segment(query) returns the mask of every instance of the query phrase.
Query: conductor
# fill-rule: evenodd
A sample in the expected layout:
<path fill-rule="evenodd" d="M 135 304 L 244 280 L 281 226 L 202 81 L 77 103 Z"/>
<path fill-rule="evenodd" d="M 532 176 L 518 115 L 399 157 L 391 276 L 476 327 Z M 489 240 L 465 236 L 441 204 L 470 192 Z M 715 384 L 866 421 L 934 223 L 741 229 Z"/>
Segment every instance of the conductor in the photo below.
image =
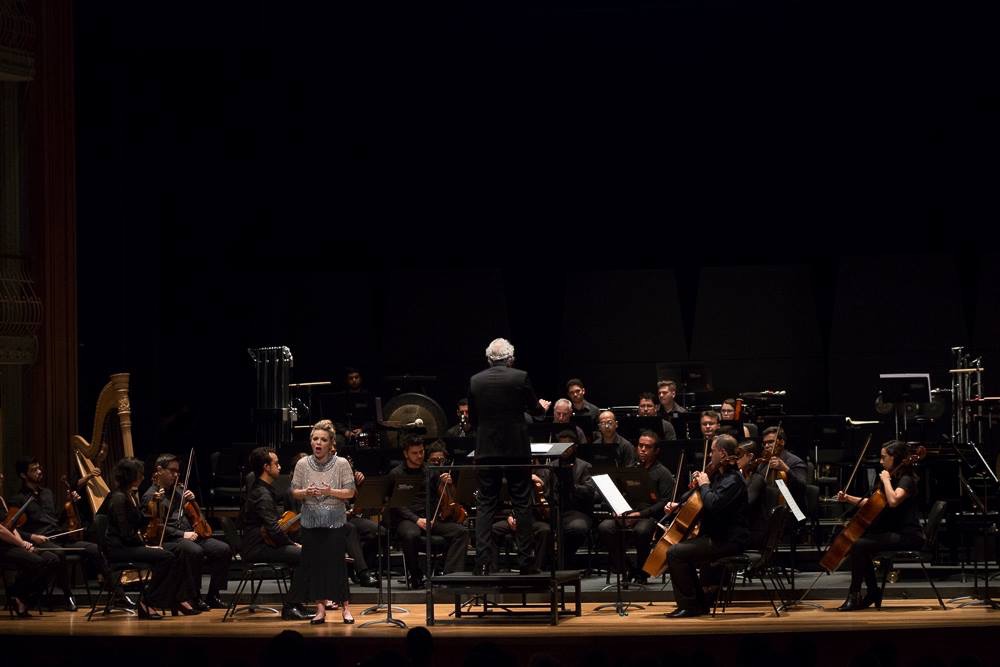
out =
<path fill-rule="evenodd" d="M 475 460 L 479 466 L 526 465 L 530 463 L 530 445 L 524 413 L 543 414 L 551 403 L 536 396 L 526 372 L 512 368 L 514 360 L 514 347 L 509 341 L 499 338 L 492 341 L 486 349 L 486 358 L 491 367 L 471 377 L 469 393 L 469 418 L 476 435 Z M 531 554 L 533 519 L 530 508 L 532 494 L 530 467 L 492 468 L 479 468 L 476 532 L 476 562 L 474 574 L 488 575 L 495 556 L 492 527 L 503 480 L 506 476 L 516 522 L 516 542 L 521 575 L 539 573 Z"/>

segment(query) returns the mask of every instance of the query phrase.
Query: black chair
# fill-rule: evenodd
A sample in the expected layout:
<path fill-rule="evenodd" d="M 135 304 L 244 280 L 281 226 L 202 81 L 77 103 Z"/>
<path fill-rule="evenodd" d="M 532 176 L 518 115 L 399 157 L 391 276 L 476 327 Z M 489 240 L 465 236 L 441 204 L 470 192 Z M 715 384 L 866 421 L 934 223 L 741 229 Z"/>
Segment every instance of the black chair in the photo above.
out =
<path fill-rule="evenodd" d="M 790 511 L 785 505 L 779 505 L 772 509 L 768 518 L 767 530 L 761 551 L 757 552 L 752 551 L 719 559 L 712 563 L 712 567 L 721 567 L 723 571 L 720 581 L 720 589 L 713 604 L 712 615 L 715 615 L 721 602 L 723 614 L 732 600 L 738 574 L 742 572 L 746 580 L 758 579 L 768 596 L 777 617 L 781 615 L 775 601 L 774 591 L 783 592 L 784 588 L 780 581 L 780 575 L 773 564 L 773 558 L 783 537 Z M 765 579 L 770 579 L 773 589 L 768 587 Z"/>
<path fill-rule="evenodd" d="M 280 615 L 279 610 L 257 604 L 258 599 L 263 582 L 270 579 L 275 581 L 283 604 L 289 587 L 288 583 L 289 573 L 287 564 L 266 562 L 244 562 L 240 553 L 240 537 L 236 525 L 230 517 L 221 517 L 221 523 L 225 538 L 234 555 L 234 563 L 238 558 L 242 570 L 241 577 L 227 609 L 223 617 L 223 621 L 232 620 L 236 614 L 243 612 L 254 613 L 265 610 Z M 248 604 L 239 607 L 240 596 L 249 585 L 250 597 Z"/>
<path fill-rule="evenodd" d="M 92 604 L 93 599 L 85 569 L 83 565 L 84 561 L 82 556 L 77 553 L 66 553 L 60 567 L 67 567 L 68 579 L 71 587 L 75 580 L 75 573 L 79 572 L 80 579 L 82 580 L 87 596 L 87 604 Z M 51 600 L 56 583 L 56 579 L 54 577 L 48 586 L 47 597 L 49 601 L 49 609 L 52 610 Z"/>
<path fill-rule="evenodd" d="M 921 550 L 899 550 L 879 552 L 876 557 L 880 562 L 883 573 L 879 597 L 875 605 L 880 610 L 882 600 L 889 573 L 897 563 L 918 563 L 926 579 L 934 591 L 942 609 L 948 609 L 924 565 L 933 563 L 937 541 L 938 531 L 945 514 L 947 503 L 942 500 L 938 500 L 932 506 L 928 514 L 924 529 L 925 537 L 925 544 Z"/>
<path fill-rule="evenodd" d="M 136 585 L 140 599 L 145 589 L 152 572 L 152 564 L 136 561 L 114 561 L 108 557 L 107 544 L 108 516 L 98 513 L 94 518 L 93 531 L 95 541 L 108 563 L 108 572 L 104 574 L 101 590 L 93 601 L 91 608 L 85 617 L 90 621 L 100 605 L 101 601 L 105 599 L 103 614 L 108 615 L 115 611 L 121 611 L 130 614 L 136 614 L 130 606 L 116 606 L 115 603 L 125 596 L 125 585 Z M 138 578 L 135 582 L 123 583 L 123 575 L 130 571 L 136 571 Z"/>
<path fill-rule="evenodd" d="M 218 450 L 210 453 L 210 476 L 207 513 L 209 517 L 214 517 L 216 509 L 220 504 L 241 507 L 244 492 L 246 487 L 243 481 L 243 473 L 246 467 L 233 450 Z"/>

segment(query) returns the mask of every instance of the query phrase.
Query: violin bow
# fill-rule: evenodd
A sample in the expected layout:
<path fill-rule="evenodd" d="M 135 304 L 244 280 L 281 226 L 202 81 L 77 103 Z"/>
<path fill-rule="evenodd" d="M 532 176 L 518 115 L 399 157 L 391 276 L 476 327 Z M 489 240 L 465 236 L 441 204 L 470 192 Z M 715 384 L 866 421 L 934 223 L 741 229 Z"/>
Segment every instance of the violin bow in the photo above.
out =
<path fill-rule="evenodd" d="M 843 489 L 845 493 L 850 486 L 859 468 L 860 464 L 863 460 L 872 439 L 872 435 L 870 433 L 856 463 L 850 477 L 849 478 Z"/>

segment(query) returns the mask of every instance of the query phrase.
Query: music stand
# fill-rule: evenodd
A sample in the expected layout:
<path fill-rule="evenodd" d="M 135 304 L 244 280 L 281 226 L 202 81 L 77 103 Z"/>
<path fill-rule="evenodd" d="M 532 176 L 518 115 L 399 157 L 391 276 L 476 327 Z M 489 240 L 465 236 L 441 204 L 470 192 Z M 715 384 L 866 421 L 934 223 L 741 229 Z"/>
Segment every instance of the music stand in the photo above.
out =
<path fill-rule="evenodd" d="M 415 494 L 415 487 L 423 487 L 423 479 L 399 478 L 387 477 L 367 478 L 361 489 L 366 489 L 371 481 L 378 480 L 379 491 L 370 492 L 371 496 L 377 499 L 376 507 L 380 509 L 380 531 L 384 522 L 386 531 L 386 543 L 384 552 L 386 589 L 386 604 L 382 605 L 377 602 L 375 606 L 364 610 L 361 614 L 375 613 L 384 605 L 386 612 L 386 618 L 367 622 L 360 625 L 360 628 L 384 624 L 406 629 L 407 625 L 404 621 L 393 618 L 392 591 L 392 581 L 390 557 L 391 525 L 391 508 L 409 506 Z M 404 613 L 408 613 L 408 610 L 396 607 Z M 379 597 L 381 597 L 381 586 L 379 586 Z M 380 557 L 380 576 L 382 560 Z"/>
<path fill-rule="evenodd" d="M 894 407 L 895 437 L 900 439 L 900 414 L 903 414 L 903 432 L 907 427 L 906 403 L 929 403 L 931 399 L 931 392 L 930 377 L 928 373 L 891 373 L 879 375 L 878 389 L 883 401 L 892 403 Z"/>
<path fill-rule="evenodd" d="M 613 608 L 620 617 L 628 616 L 628 608 L 645 609 L 642 605 L 622 600 L 622 585 L 621 581 L 625 558 L 624 543 L 624 520 L 623 515 L 632 511 L 632 507 L 622 494 L 615 474 L 592 476 L 595 488 L 612 510 L 612 519 L 619 551 L 622 559 L 621 565 L 616 573 L 616 599 L 614 603 L 596 606 L 594 612 L 609 608 Z"/>
<path fill-rule="evenodd" d="M 980 525 L 982 531 L 984 563 L 984 591 L 981 598 L 974 594 L 950 599 L 950 603 L 966 597 L 972 599 L 957 606 L 960 608 L 969 606 L 976 607 L 987 607 L 995 610 L 1000 608 L 1000 603 L 992 599 L 990 592 L 990 582 L 989 559 L 986 552 L 989 529 L 987 525 L 988 508 L 985 502 L 978 497 L 969 483 L 960 472 L 959 478 L 962 489 L 971 499 L 975 508 L 979 511 L 982 517 Z M 978 589 L 978 567 L 975 571 L 976 583 L 974 591 Z M 987 464 L 986 469 L 993 478 L 998 479 Z M 982 460 L 982 454 L 976 449 L 977 453 Z M 973 543 L 973 554 L 976 548 Z M 991 527 L 996 530 L 996 524 Z"/>

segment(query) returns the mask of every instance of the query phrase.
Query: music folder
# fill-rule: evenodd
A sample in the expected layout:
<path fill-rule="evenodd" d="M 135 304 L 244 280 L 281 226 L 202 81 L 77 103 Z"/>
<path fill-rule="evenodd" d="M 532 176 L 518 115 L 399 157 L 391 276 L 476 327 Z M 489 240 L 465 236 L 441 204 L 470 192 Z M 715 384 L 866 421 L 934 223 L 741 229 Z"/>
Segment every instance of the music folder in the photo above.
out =
<path fill-rule="evenodd" d="M 366 477 L 364 481 L 357 489 L 353 504 L 356 509 L 374 511 L 380 510 L 384 505 L 386 500 L 390 495 L 394 478 L 387 476 L 376 476 Z"/>

